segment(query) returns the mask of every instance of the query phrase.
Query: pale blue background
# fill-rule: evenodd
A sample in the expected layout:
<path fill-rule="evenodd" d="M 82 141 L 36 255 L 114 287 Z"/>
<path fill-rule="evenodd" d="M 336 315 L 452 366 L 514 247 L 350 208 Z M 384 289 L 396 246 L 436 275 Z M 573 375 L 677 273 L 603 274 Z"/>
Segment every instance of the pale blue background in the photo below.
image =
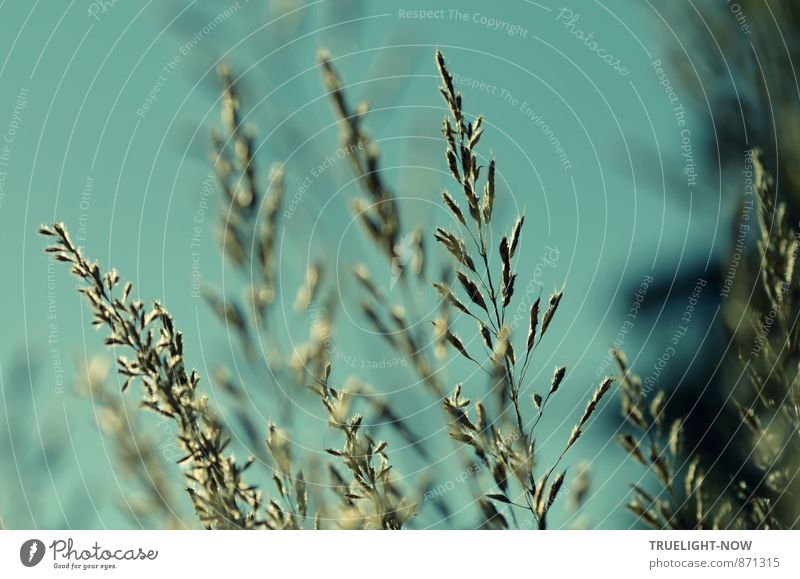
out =
<path fill-rule="evenodd" d="M 55 275 L 58 347 L 65 366 L 65 391 L 58 394 L 48 338 L 47 264 L 36 225 L 61 219 L 76 233 L 81 212 L 88 216 L 84 250 L 133 280 L 142 299 L 162 298 L 185 332 L 187 355 L 206 377 L 216 363 L 231 361 L 231 343 L 202 300 L 191 298 L 191 234 L 207 165 L 209 126 L 218 126 L 216 64 L 220 58 L 243 73 L 245 108 L 258 126 L 260 167 L 286 158 L 288 195 L 337 145 L 337 133 L 315 64 L 318 49 L 330 48 L 354 99 L 370 100 L 369 126 L 381 146 L 396 194 L 419 199 L 404 206 L 408 223 L 444 224 L 437 202 L 441 186 L 453 187 L 445 175 L 439 128 L 444 111 L 436 87 L 433 48 L 442 48 L 454 73 L 504 88 L 542 114 L 566 150 L 573 168 L 565 172 L 545 137 L 518 107 L 480 90 L 463 89 L 466 110 L 487 115 L 483 151 L 495 154 L 501 179 L 497 204 L 497 224 L 509 228 L 517 205 L 528 217 L 520 259 L 520 293 L 546 245 L 560 248 L 560 261 L 542 274 L 545 294 L 566 282 L 566 298 L 537 364 L 540 391 L 558 362 L 570 365 L 569 384 L 555 401 L 542 431 L 556 429 L 553 439 L 542 440 L 544 457 L 561 445 L 597 381 L 595 375 L 643 277 L 650 274 L 665 286 L 685 264 L 713 267 L 728 239 L 715 231 L 727 217 L 714 195 L 692 197 L 680 181 L 680 138 L 670 106 L 649 63 L 661 58 L 686 107 L 692 104 L 668 58 L 675 44 L 648 5 L 622 1 L 569 4 L 580 16 L 578 24 L 627 64 L 631 75 L 622 78 L 555 20 L 559 4 L 527 2 L 458 2 L 463 11 L 515 23 L 528 31 L 527 39 L 448 18 L 419 22 L 398 18 L 398 11 L 429 6 L 427 2 L 321 1 L 305 7 L 300 1 L 250 2 L 204 37 L 169 76 L 145 118 L 136 115 L 164 65 L 207 23 L 232 4 L 225 2 L 118 2 L 94 20 L 87 2 L 2 2 L 0 8 L 0 130 L 9 124 L 20 87 L 30 89 L 20 131 L 16 133 L 1 207 L 3 329 L 0 333 L 3 396 L 0 417 L 0 512 L 7 527 L 105 527 L 136 526 L 117 509 L 125 482 L 117 484 L 89 403 L 73 392 L 74 363 L 100 350 L 101 337 L 89 329 L 87 313 L 63 267 Z M 286 231 L 282 258 L 288 311 L 304 271 L 310 238 L 315 255 L 344 275 L 353 261 L 382 266 L 350 224 L 349 199 L 355 194 L 347 163 L 338 163 L 314 182 Z M 634 520 L 620 508 L 631 482 L 641 474 L 610 441 L 617 427 L 618 403 L 612 399 L 571 457 L 571 464 L 592 460 L 593 495 L 581 515 L 593 527 L 628 528 Z M 646 372 L 667 344 L 650 319 L 640 318 L 624 347 Z M 201 259 L 204 281 L 217 288 L 239 278 L 222 269 L 209 213 L 203 224 Z M 339 313 L 341 340 L 361 359 L 392 357 L 382 343 L 368 338 L 341 314 L 354 311 L 352 298 Z M 408 378 L 404 372 L 372 371 L 359 374 L 378 389 L 390 392 Z M 326 437 L 313 419 L 292 434 L 319 447 Z M 696 162 L 703 166 L 701 138 L 708 124 L 691 114 Z M 699 318 L 680 347 L 688 354 L 707 329 Z M 439 428 L 434 407 L 411 423 L 422 431 Z M 88 209 L 81 210 L 81 194 L 88 176 L 94 181 Z M 420 468 L 408 451 L 396 455 L 403 470 Z M 664 315 L 657 329 L 669 333 L 681 314 Z M 281 419 L 277 406 L 259 408 L 265 419 Z M 415 408 L 414 398 L 394 397 L 402 411 Z M 449 524 L 461 527 L 474 523 L 471 511 Z M 358 294 L 348 278 L 341 289 L 346 299 Z M 457 363 L 450 371 L 453 381 L 470 370 Z M 436 514 L 421 514 L 420 527 L 436 523 Z M 716 176 L 702 174 L 700 182 L 716 184 Z M 292 331 L 301 338 L 308 328 L 297 324 Z"/>

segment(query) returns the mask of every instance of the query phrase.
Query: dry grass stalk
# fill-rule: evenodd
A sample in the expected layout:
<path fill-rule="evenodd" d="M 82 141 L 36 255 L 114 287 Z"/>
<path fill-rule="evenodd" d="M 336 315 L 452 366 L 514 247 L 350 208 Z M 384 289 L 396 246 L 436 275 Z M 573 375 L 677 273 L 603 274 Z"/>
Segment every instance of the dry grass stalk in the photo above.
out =
<path fill-rule="evenodd" d="M 406 500 L 394 479 L 387 452 L 388 444 L 384 441 L 375 441 L 362 427 L 363 418 L 359 413 L 345 418 L 349 414 L 350 394 L 347 390 L 337 391 L 328 384 L 329 368 L 319 383 L 318 393 L 329 414 L 329 424 L 342 433 L 343 447 L 325 449 L 328 453 L 340 459 L 352 476 L 350 483 L 332 466 L 334 488 L 339 494 L 341 506 L 335 517 L 340 527 L 348 528 L 401 529 L 414 512 L 415 504 Z"/>
<path fill-rule="evenodd" d="M 230 441 L 219 417 L 210 407 L 206 396 L 198 394 L 197 388 L 200 378 L 195 370 L 188 370 L 184 360 L 182 335 L 176 329 L 169 313 L 157 302 L 147 309 L 142 302 L 130 298 L 132 284 L 128 281 L 120 291 L 118 287 L 120 279 L 116 271 L 102 272 L 99 266 L 86 260 L 70 238 L 63 224 L 56 223 L 51 226 L 41 226 L 40 233 L 50 238 L 53 243 L 46 251 L 53 254 L 56 260 L 70 264 L 72 272 L 86 284 L 78 290 L 86 296 L 94 315 L 92 325 L 106 328 L 109 333 L 105 340 L 106 346 L 123 348 L 133 355 L 133 360 L 121 355 L 117 360 L 118 371 L 125 377 L 124 390 L 135 379 L 140 379 L 145 391 L 142 406 L 175 422 L 177 429 L 177 442 L 186 455 L 178 462 L 186 465 L 187 490 L 201 523 L 208 528 L 255 528 L 267 524 L 257 513 L 261 498 L 259 490 L 244 482 L 243 473 L 252 463 L 239 464 L 233 456 L 225 456 L 224 452 Z"/>
<path fill-rule="evenodd" d="M 643 521 L 656 528 L 707 528 L 766 529 L 797 528 L 800 517 L 800 506 L 796 498 L 800 492 L 800 460 L 795 450 L 800 444 L 800 395 L 797 390 L 798 370 L 795 354 L 798 346 L 798 327 L 795 308 L 800 292 L 794 271 L 798 249 L 798 235 L 788 224 L 786 205 L 778 200 L 773 180 L 763 167 L 759 152 L 752 153 L 755 178 L 755 191 L 758 201 L 759 238 L 756 245 L 759 267 L 754 274 L 759 278 L 763 301 L 755 300 L 742 312 L 743 320 L 752 322 L 752 332 L 743 331 L 733 336 L 740 353 L 741 371 L 749 381 L 749 388 L 738 388 L 727 412 L 735 412 L 741 430 L 750 431 L 751 447 L 743 451 L 744 461 L 737 472 L 710 487 L 706 479 L 714 464 L 698 454 L 682 455 L 683 422 L 675 418 L 667 429 L 664 416 L 669 412 L 663 391 L 656 393 L 650 404 L 646 403 L 640 380 L 631 374 L 622 354 L 615 354 L 622 373 L 622 413 L 638 435 L 623 434 L 618 441 L 632 457 L 648 469 L 662 489 L 655 496 L 634 485 L 634 497 L 629 506 Z M 749 483 L 746 470 L 756 470 L 756 484 Z M 688 463 L 682 485 L 680 467 Z"/>
<path fill-rule="evenodd" d="M 520 400 L 520 391 L 537 342 L 549 328 L 563 295 L 560 291 L 553 294 L 539 326 L 539 301 L 532 307 L 524 357 L 518 361 L 509 328 L 505 324 L 506 314 L 514 295 L 516 277 L 513 260 L 519 247 L 524 216 L 517 218 L 509 234 L 495 241 L 489 237 L 497 193 L 495 180 L 496 164 L 493 158 L 484 173 L 476 152 L 483 133 L 482 116 L 470 121 L 462 108 L 462 97 L 456 90 L 442 55 L 436 52 L 436 63 L 442 82 L 441 91 L 452 117 L 443 121 L 447 166 L 466 199 L 468 211 L 463 211 L 454 197 L 447 191 L 442 191 L 443 204 L 468 234 L 473 247 L 468 248 L 460 233 L 438 228 L 433 236 L 452 258 L 457 282 L 464 299 L 459 296 L 447 267 L 433 285 L 441 300 L 440 315 L 433 323 L 433 339 L 406 329 L 411 325 L 400 308 L 377 289 L 365 267 L 356 268 L 356 278 L 372 300 L 362 304 L 362 311 L 377 332 L 384 336 L 390 346 L 413 361 L 412 367 L 435 396 L 443 396 L 444 389 L 436 363 L 421 350 L 421 344 L 436 343 L 436 357 L 440 360 L 447 346 L 488 374 L 493 388 L 497 391 L 501 411 L 497 419 L 483 426 L 493 430 L 492 436 L 487 436 L 466 417 L 460 393 L 445 399 L 445 410 L 453 421 L 450 432 L 452 438 L 473 447 L 480 459 L 491 465 L 494 478 L 507 482 L 506 472 L 515 473 L 522 485 L 522 493 L 539 526 L 546 527 L 546 515 L 564 482 L 563 472 L 550 483 L 549 477 L 577 436 L 611 382 L 607 381 L 555 465 L 544 474 L 537 487 L 533 475 L 533 438 L 525 429 Z M 321 54 L 324 84 L 331 96 L 342 130 L 342 143 L 350 153 L 356 173 L 367 194 L 367 199 L 357 202 L 356 211 L 370 238 L 391 260 L 396 261 L 395 246 L 402 233 L 395 200 L 380 171 L 378 150 L 363 127 L 367 106 L 362 104 L 351 110 L 344 94 L 342 82 L 328 53 Z M 471 353 L 451 326 L 450 308 L 475 319 L 486 350 L 486 363 L 477 354 Z M 485 527 L 504 527 L 508 524 L 503 514 L 496 510 L 491 500 L 478 496 Z M 548 398 L 557 391 L 566 371 L 563 367 L 558 370 L 547 398 L 535 397 L 541 404 L 532 423 L 537 424 Z M 512 405 L 515 418 L 510 434 L 500 434 L 495 425 L 506 422 L 505 406 L 509 400 Z M 497 251 L 501 264 L 498 278 L 490 265 L 490 255 Z M 400 288 L 409 288 L 408 276 L 400 272 Z M 485 414 L 485 409 L 477 404 L 476 412 Z M 499 493 L 488 493 L 488 497 L 498 497 Z M 413 307 L 413 297 L 406 302 Z"/>
<path fill-rule="evenodd" d="M 258 327 L 264 326 L 268 309 L 275 299 L 275 247 L 280 210 L 284 194 L 283 171 L 279 164 L 274 164 L 266 177 L 266 194 L 262 193 L 259 177 L 260 172 L 254 155 L 255 141 L 251 131 L 242 127 L 240 117 L 241 99 L 230 70 L 223 66 L 218 71 L 223 85 L 221 119 L 223 133 L 212 132 L 213 154 L 211 158 L 218 184 L 225 199 L 219 217 L 218 238 L 223 251 L 234 266 L 242 271 L 250 281 L 245 291 L 245 299 Z M 233 298 L 218 298 L 211 303 L 222 319 L 238 330 L 247 345 L 248 332 L 255 331 L 248 328 L 247 317 L 240 312 L 246 309 L 230 304 Z M 240 314 L 232 320 L 228 311 L 236 311 Z M 251 265 L 255 265 L 254 272 L 250 271 Z"/>
<path fill-rule="evenodd" d="M 433 394 L 443 398 L 452 438 L 472 449 L 492 475 L 488 492 L 471 480 L 485 528 L 507 528 L 506 506 L 528 510 L 539 528 L 547 528 L 547 516 L 566 482 L 566 470 L 556 471 L 594 414 L 612 379 L 602 381 L 554 464 L 535 475 L 535 431 L 549 400 L 562 388 L 567 368 L 556 368 L 546 396 L 533 394 L 535 408 L 527 421 L 520 397 L 536 347 L 550 327 L 564 293 L 555 291 L 542 314 L 539 299 L 531 308 L 529 325 L 518 357 L 513 334 L 504 320 L 515 296 L 515 259 L 525 218 L 519 215 L 508 235 L 493 240 L 490 231 L 497 194 L 494 158 L 484 172 L 476 151 L 483 133 L 482 118 L 468 119 L 442 55 L 436 52 L 436 61 L 450 115 L 443 123 L 446 162 L 468 205 L 468 218 L 448 192 L 442 194 L 443 203 L 470 238 L 466 243 L 460 233 L 438 229 L 434 236 L 452 258 L 433 285 L 441 300 L 432 335 L 415 327 L 413 284 L 427 285 L 424 235 L 419 228 L 403 234 L 396 200 L 381 174 L 378 149 L 363 127 L 366 105 L 349 108 L 338 76 L 327 53 L 320 56 L 324 80 L 334 102 L 353 167 L 368 196 L 355 206 L 369 237 L 386 256 L 406 298 L 406 304 L 393 304 L 372 280 L 366 268 L 358 265 L 353 272 L 370 299 L 361 305 L 365 315 L 393 348 L 413 361 L 412 367 Z M 118 367 L 127 384 L 138 378 L 146 390 L 142 405 L 176 423 L 192 503 L 202 524 L 210 528 L 318 528 L 330 521 L 341 527 L 398 529 L 406 525 L 418 502 L 406 498 L 389 463 L 386 442 L 377 442 L 365 430 L 361 415 L 352 413 L 352 401 L 361 399 L 368 389 L 358 381 L 338 390 L 330 385 L 330 363 L 324 346 L 332 336 L 332 298 L 322 298 L 322 267 L 312 264 L 294 303 L 302 313 L 321 301 L 323 313 L 312 327 L 309 342 L 284 355 L 275 347 L 275 361 L 302 390 L 314 390 L 329 414 L 329 425 L 342 434 L 342 446 L 327 451 L 339 459 L 349 475 L 328 464 L 338 508 L 308 485 L 285 433 L 271 423 L 266 443 L 275 468 L 272 478 L 278 497 L 264 500 L 258 488 L 245 482 L 242 473 L 254 462 L 252 457 L 243 465 L 224 453 L 230 440 L 219 417 L 198 392 L 199 374 L 186 369 L 181 336 L 168 313 L 157 302 L 150 309 L 130 297 L 130 282 L 118 291 L 119 276 L 85 260 L 60 223 L 40 230 L 56 242 L 48 249 L 87 284 L 82 289 L 95 313 L 95 324 L 109 329 L 106 345 L 131 350 L 135 359 L 118 358 Z M 275 298 L 275 244 L 282 190 L 282 170 L 273 167 L 266 196 L 261 196 L 253 136 L 241 129 L 239 95 L 229 70 L 222 68 L 224 136 L 214 135 L 216 176 L 224 195 L 222 249 L 231 262 L 244 273 L 254 261 L 260 275 L 245 290 L 244 306 L 207 290 L 207 297 L 216 314 L 250 346 L 263 328 Z M 461 396 L 461 387 L 448 397 L 435 361 L 422 346 L 432 342 L 438 360 L 449 347 L 484 371 L 497 394 L 497 412 Z M 245 413 L 243 389 L 222 369 L 214 377 L 237 405 L 236 414 L 252 444 L 259 430 Z M 470 352 L 451 326 L 451 308 L 475 320 L 485 349 L 481 354 Z M 372 410 L 392 425 L 407 441 L 419 442 L 384 398 L 369 395 Z M 399 246 L 411 251 L 412 260 L 400 259 Z M 500 261 L 499 272 L 490 266 L 495 253 Z"/>
<path fill-rule="evenodd" d="M 206 397 L 197 393 L 200 377 L 195 370 L 186 371 L 182 338 L 169 314 L 156 302 L 148 311 L 139 300 L 129 300 L 132 289 L 130 281 L 118 292 L 119 277 L 115 271 L 103 273 L 97 264 L 87 261 L 71 240 L 63 224 L 42 227 L 39 232 L 55 242 L 46 249 L 59 261 L 71 264 L 73 273 L 86 283 L 80 290 L 87 298 L 94 313 L 93 325 L 107 328 L 106 346 L 129 349 L 136 358 L 131 359 L 121 356 L 117 359 L 118 371 L 125 379 L 124 389 L 136 378 L 142 382 L 145 392 L 142 406 L 174 422 L 177 427 L 177 443 L 186 454 L 177 462 L 184 465 L 188 492 L 199 520 L 205 527 L 215 529 L 244 528 L 298 529 L 307 522 L 309 501 L 303 471 L 295 467 L 287 437 L 277 426 L 270 424 L 267 445 L 275 467 L 273 479 L 280 498 L 262 501 L 262 494 L 256 487 L 245 482 L 243 472 L 254 463 L 251 456 L 243 466 L 224 452 L 230 441 L 220 418 L 211 408 Z M 341 456 L 363 495 L 353 492 L 345 493 L 348 509 L 334 518 L 351 526 L 357 522 L 363 527 L 400 528 L 413 512 L 413 504 L 404 499 L 391 477 L 385 443 L 377 444 L 366 434 L 360 433 L 361 415 L 345 418 L 349 408 L 338 407 L 329 402 L 342 396 L 326 384 L 331 371 L 328 364 L 323 372 L 324 380 L 317 389 L 331 412 L 331 424 L 343 431 L 346 440 L 342 450 L 329 452 Z M 364 510 L 354 502 L 361 498 L 370 498 L 374 508 Z M 148 448 L 135 450 L 139 460 L 146 460 Z M 113 398 L 103 397 L 102 401 L 110 409 Z M 315 516 L 315 526 L 319 526 L 319 517 Z M 134 452 L 126 441 L 125 449 Z"/>
<path fill-rule="evenodd" d="M 622 414 L 636 435 L 627 432 L 619 435 L 618 442 L 626 452 L 652 474 L 660 487 L 660 492 L 651 494 L 638 484 L 631 485 L 633 496 L 627 506 L 641 521 L 655 528 L 678 529 L 702 529 L 711 524 L 704 509 L 704 475 L 698 458 L 694 460 L 683 478 L 683 485 L 678 484 L 680 467 L 683 461 L 681 450 L 682 420 L 674 419 L 668 432 L 665 427 L 664 392 L 656 392 L 651 403 L 647 402 L 640 377 L 632 375 L 622 352 L 614 351 L 613 355 L 619 367 L 621 376 L 620 389 L 622 396 Z"/>
<path fill-rule="evenodd" d="M 474 407 L 478 423 L 473 423 L 468 416 L 469 400 L 461 397 L 461 386 L 444 402 L 451 419 L 451 437 L 472 447 L 480 459 L 491 466 L 495 483 L 502 492 L 486 494 L 490 500 L 529 510 L 539 528 L 547 528 L 547 515 L 564 483 L 566 470 L 552 476 L 612 384 L 612 378 L 605 379 L 596 391 L 558 458 L 540 477 L 535 477 L 535 440 L 533 434 L 548 401 L 558 390 L 565 376 L 566 366 L 556 368 L 546 397 L 533 393 L 536 416 L 527 422 L 524 418 L 520 397 L 535 348 L 549 328 L 564 293 L 558 290 L 551 296 L 539 329 L 539 299 L 531 307 L 523 358 L 516 356 L 511 329 L 504 322 L 514 294 L 516 276 L 513 260 L 519 246 L 524 220 L 523 214 L 518 216 L 509 234 L 500 238 L 495 247 L 500 260 L 500 272 L 497 278 L 490 263 L 494 243 L 490 236 L 490 225 L 497 192 L 495 181 L 496 161 L 491 158 L 481 187 L 482 166 L 476 150 L 483 134 L 483 118 L 479 116 L 470 121 L 463 109 L 462 95 L 457 91 L 443 55 L 436 51 L 436 63 L 441 82 L 440 91 L 451 114 L 444 119 L 442 129 L 446 144 L 445 157 L 450 173 L 462 191 L 471 220 L 467 221 L 456 200 L 446 191 L 442 196 L 446 207 L 466 232 L 478 257 L 476 266 L 460 233 L 438 230 L 436 237 L 461 269 L 456 272 L 459 284 L 468 299 L 460 302 L 451 287 L 436 287 L 461 312 L 476 319 L 491 369 L 491 380 L 499 395 L 499 417 L 489 420 L 487 411 L 479 402 Z M 508 523 L 503 515 L 488 504 L 481 503 L 487 527 L 506 527 Z M 450 343 L 460 355 L 483 368 L 483 364 L 445 329 Z M 509 498 L 506 472 L 519 484 L 523 505 Z M 508 424 L 504 410 L 506 401 L 510 401 L 515 419 Z"/>
<path fill-rule="evenodd" d="M 111 439 L 115 456 L 125 480 L 132 483 L 132 489 L 125 488 L 126 495 L 122 509 L 140 526 L 151 527 L 164 527 L 170 529 L 186 529 L 186 524 L 180 516 L 171 485 L 171 480 L 164 467 L 163 460 L 156 441 L 145 433 L 140 432 L 141 424 L 120 393 L 114 393 L 108 383 L 110 364 L 105 358 L 97 357 L 86 362 L 83 373 L 77 383 L 77 389 L 80 394 L 90 399 L 95 409 L 98 425 L 104 434 Z M 132 490 L 132 496 L 127 496 L 127 492 Z"/>
<path fill-rule="evenodd" d="M 342 87 L 341 79 L 332 64 L 330 54 L 323 50 L 318 57 L 323 71 L 323 82 L 331 97 L 342 129 L 342 140 L 355 172 L 368 195 L 368 199 L 356 203 L 355 207 L 357 215 L 368 235 L 385 253 L 391 260 L 395 255 L 395 248 L 399 242 L 401 229 L 399 213 L 396 200 L 383 178 L 380 168 L 380 155 L 377 147 L 363 127 L 363 122 L 367 112 L 367 106 L 363 102 L 351 110 Z"/>

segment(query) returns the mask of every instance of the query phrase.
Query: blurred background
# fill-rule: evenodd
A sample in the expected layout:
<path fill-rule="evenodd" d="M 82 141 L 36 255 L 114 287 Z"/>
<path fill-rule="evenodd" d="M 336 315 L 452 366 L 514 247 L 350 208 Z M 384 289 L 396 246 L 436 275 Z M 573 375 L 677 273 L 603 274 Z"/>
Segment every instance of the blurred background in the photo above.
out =
<path fill-rule="evenodd" d="M 720 401 L 726 398 L 724 367 L 734 355 L 727 328 L 732 320 L 724 283 L 753 240 L 738 237 L 747 180 L 747 149 L 760 146 L 778 177 L 794 189 L 794 148 L 797 81 L 792 73 L 796 3 L 724 2 L 699 12 L 692 2 L 458 2 L 458 9 L 431 2 L 257 0 L 154 2 L 72 0 L 57 7 L 37 2 L 0 4 L 0 133 L 0 234 L 2 238 L 4 326 L 0 341 L 0 521 L 7 528 L 141 528 L 195 525 L 174 459 L 178 456 L 169 424 L 136 411 L 138 385 L 121 396 L 113 370 L 107 374 L 109 401 L 88 395 L 82 375 L 102 372 L 106 353 L 72 277 L 45 257 L 38 224 L 62 220 L 87 255 L 133 281 L 138 299 L 162 301 L 184 333 L 187 359 L 201 373 L 205 390 L 232 426 L 239 455 L 264 453 L 252 446 L 272 419 L 286 427 L 295 446 L 313 455 L 331 444 L 321 406 L 308 393 L 292 390 L 271 374 L 262 350 L 251 356 L 202 295 L 238 295 L 247 277 L 224 261 L 216 239 L 222 200 L 210 160 L 212 132 L 220 128 L 220 64 L 230 67 L 240 93 L 242 123 L 252 132 L 265 186 L 268 166 L 279 162 L 285 171 L 284 219 L 278 231 L 277 295 L 269 335 L 285 352 L 306 338 L 315 321 L 294 311 L 295 295 L 311 263 L 320 263 L 336 298 L 333 376 L 342 381 L 353 374 L 387 397 L 406 425 L 431 445 L 426 458 L 376 421 L 371 427 L 390 440 L 392 460 L 406 478 L 448 484 L 447 512 L 422 506 L 414 528 L 471 528 L 476 524 L 468 485 L 462 483 L 436 400 L 425 397 L 402 359 L 366 328 L 351 267 L 363 262 L 386 294 L 397 292 L 390 269 L 353 220 L 350 202 L 360 191 L 340 150 L 339 128 L 322 84 L 317 54 L 329 50 L 352 102 L 369 102 L 368 124 L 405 220 L 430 232 L 447 221 L 438 192 L 449 186 L 440 129 L 446 111 L 437 89 L 434 50 L 443 50 L 468 112 L 485 115 L 484 153 L 497 159 L 496 227 L 507 231 L 520 211 L 527 217 L 518 264 L 518 294 L 546 296 L 564 285 L 566 297 L 533 366 L 531 382 L 545 390 L 555 365 L 568 365 L 568 379 L 539 430 L 542 460 L 557 455 L 598 380 L 616 372 L 608 348 L 621 348 L 648 387 L 664 388 L 704 452 L 716 456 L 731 452 Z M 644 475 L 613 442 L 621 423 L 618 400 L 610 396 L 568 460 L 573 474 L 589 469 L 590 492 L 580 508 L 554 511 L 552 526 L 628 529 L 639 525 L 624 508 L 631 485 Z M 121 403 L 173 485 L 168 520 L 137 506 L 137 469 L 125 469 L 109 434 Z M 240 419 L 222 378 L 221 367 L 244 389 L 252 423 Z M 446 366 L 448 384 L 482 378 L 455 357 Z M 418 299 L 423 321 L 434 299 L 427 295 Z M 472 324 L 460 330 L 465 342 L 477 341 Z M 441 266 L 442 255 L 431 249 L 428 268 Z"/>

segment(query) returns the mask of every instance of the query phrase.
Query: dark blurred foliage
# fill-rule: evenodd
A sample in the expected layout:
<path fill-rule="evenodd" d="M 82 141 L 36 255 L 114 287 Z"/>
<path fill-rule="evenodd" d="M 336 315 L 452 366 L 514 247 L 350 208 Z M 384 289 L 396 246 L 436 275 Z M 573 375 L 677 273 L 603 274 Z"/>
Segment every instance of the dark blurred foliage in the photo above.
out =
<path fill-rule="evenodd" d="M 797 168 L 800 155 L 800 86 L 795 65 L 800 48 L 800 3 L 793 1 L 741 0 L 737 3 L 711 3 L 676 2 L 660 7 L 659 21 L 673 50 L 670 67 L 680 73 L 680 91 L 704 128 L 701 154 L 708 160 L 703 168 L 708 180 L 697 205 L 701 211 L 722 207 L 721 228 L 708 270 L 704 259 L 681 270 L 673 285 L 671 278 L 651 288 L 647 302 L 649 315 L 656 316 L 663 305 L 683 300 L 699 277 L 710 282 L 702 300 L 702 326 L 709 329 L 699 349 L 682 352 L 682 359 L 673 359 L 660 381 L 673 389 L 667 413 L 684 417 L 685 453 L 699 455 L 706 465 L 706 489 L 712 493 L 712 502 L 732 497 L 743 502 L 757 494 L 769 497 L 780 506 L 772 510 L 782 526 L 796 527 L 798 500 L 785 485 L 781 494 L 771 491 L 751 433 L 740 412 L 752 406 L 754 397 L 780 404 L 796 389 L 797 356 L 792 344 L 777 344 L 780 359 L 752 358 L 764 313 L 770 311 L 772 301 L 764 288 L 765 261 L 757 250 L 758 231 L 755 208 L 746 216 L 752 166 L 746 152 L 758 148 L 768 171 L 775 176 L 774 196 L 767 222 L 770 228 L 777 224 L 779 202 L 786 205 L 785 222 L 796 232 L 800 214 L 800 173 Z M 791 440 L 784 440 L 783 452 L 798 457 L 798 450 Z M 674 185 L 678 185 L 684 176 L 676 170 Z M 795 319 L 785 321 L 793 329 Z"/>

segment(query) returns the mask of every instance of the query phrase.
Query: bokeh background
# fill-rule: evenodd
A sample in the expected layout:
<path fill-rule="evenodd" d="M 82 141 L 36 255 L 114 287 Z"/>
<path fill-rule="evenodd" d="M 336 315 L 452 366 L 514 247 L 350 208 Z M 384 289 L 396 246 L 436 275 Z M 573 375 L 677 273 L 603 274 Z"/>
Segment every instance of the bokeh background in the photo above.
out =
<path fill-rule="evenodd" d="M 219 125 L 219 64 L 230 65 L 242 92 L 244 122 L 256 134 L 260 167 L 284 163 L 287 198 L 298 202 L 280 231 L 280 288 L 275 338 L 288 346 L 308 333 L 309 323 L 292 312 L 294 296 L 310 262 L 322 263 L 340 301 L 336 316 L 337 379 L 353 373 L 390 398 L 414 430 L 432 441 L 436 457 L 452 452 L 436 405 L 420 399 L 406 367 L 389 363 L 396 355 L 365 330 L 350 266 L 364 262 L 391 295 L 391 273 L 353 221 L 349 202 L 358 192 L 347 163 L 336 158 L 339 131 L 316 64 L 319 49 L 330 50 L 352 101 L 369 101 L 368 123 L 407 221 L 432 229 L 446 221 L 438 193 L 448 182 L 439 127 L 445 111 L 438 92 L 433 50 L 443 50 L 470 112 L 485 114 L 484 152 L 496 156 L 498 169 L 497 222 L 505 230 L 522 210 L 528 219 L 520 253 L 518 288 L 545 295 L 565 285 L 565 298 L 531 377 L 541 391 L 558 363 L 569 365 L 568 381 L 542 425 L 541 456 L 557 453 L 599 378 L 614 371 L 607 349 L 622 347 L 639 373 L 702 417 L 702 400 L 713 396 L 713 367 L 721 359 L 720 286 L 735 240 L 731 233 L 744 182 L 744 150 L 753 145 L 731 121 L 747 91 L 749 66 L 727 58 L 726 42 L 751 55 L 754 39 L 744 26 L 756 17 L 722 3 L 704 16 L 691 2 L 458 2 L 458 10 L 439 2 L 253 0 L 42 2 L 0 3 L 0 153 L 3 327 L 0 338 L 0 518 L 8 528 L 140 528 L 159 524 L 130 514 L 132 475 L 122 470 L 101 428 L 102 412 L 76 386 L 87 364 L 105 351 L 73 279 L 46 259 L 37 226 L 63 220 L 86 253 L 134 282 L 138 298 L 162 300 L 184 332 L 187 358 L 201 372 L 208 395 L 225 409 L 226 397 L 209 377 L 224 365 L 249 389 L 260 429 L 268 420 L 289 420 L 292 440 L 313 454 L 330 439 L 318 402 L 271 381 L 265 365 L 246 363 L 239 343 L 197 292 L 197 285 L 235 294 L 241 281 L 223 261 L 214 236 L 221 194 L 213 186 L 209 133 Z M 571 469 L 589 468 L 592 491 L 580 511 L 553 514 L 555 527 L 631 528 L 638 524 L 624 508 L 630 484 L 644 475 L 612 440 L 620 427 L 618 401 L 611 396 L 570 458 Z M 422 508 L 414 525 L 419 528 L 469 528 L 475 524 L 467 488 L 451 472 L 453 517 Z M 141 416 L 136 424 L 168 461 L 173 451 L 171 433 L 156 419 Z M 391 458 L 410 478 L 435 468 L 399 441 Z M 479 379 L 470 367 L 455 359 L 447 368 L 451 383 Z M 193 526 L 189 500 L 177 491 L 178 516 Z M 241 435 L 238 453 L 255 452 Z M 180 488 L 180 476 L 174 464 L 167 468 Z M 138 386 L 125 394 L 134 408 Z M 432 269 L 442 256 L 431 251 Z"/>

